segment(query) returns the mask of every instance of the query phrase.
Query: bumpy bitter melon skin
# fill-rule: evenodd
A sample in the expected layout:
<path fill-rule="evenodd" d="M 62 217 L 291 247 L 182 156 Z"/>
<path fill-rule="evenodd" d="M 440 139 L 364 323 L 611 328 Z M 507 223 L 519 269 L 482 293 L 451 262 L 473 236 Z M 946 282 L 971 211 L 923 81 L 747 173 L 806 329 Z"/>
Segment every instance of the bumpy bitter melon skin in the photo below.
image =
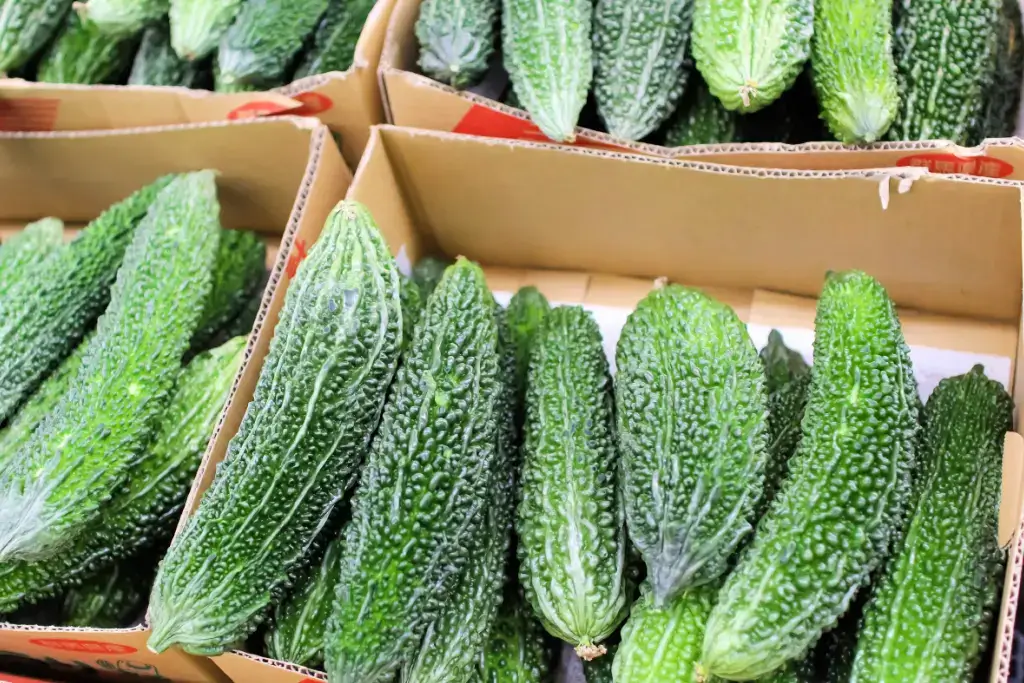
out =
<path fill-rule="evenodd" d="M 533 350 L 527 381 L 522 488 L 516 528 L 519 540 L 520 580 L 532 608 L 549 633 L 576 646 L 577 654 L 589 660 L 605 653 L 600 643 L 614 632 L 629 611 L 625 577 L 626 545 L 623 506 L 616 480 L 618 454 L 615 448 L 611 380 L 598 326 L 590 314 L 577 305 L 554 308 L 545 317 Z"/>
<path fill-rule="evenodd" d="M 244 89 L 276 87 L 286 82 L 286 72 L 301 48 L 305 37 L 315 29 L 328 4 L 328 0 L 245 0 L 234 22 L 223 35 L 219 45 L 215 77 L 217 91 L 233 91 L 240 85 Z"/>
<path fill-rule="evenodd" d="M 212 276 L 212 284 L 197 331 L 192 337 L 191 348 L 201 350 L 206 348 L 219 332 L 238 315 L 257 289 L 266 268 L 266 246 L 254 232 L 236 230 L 222 230 Z"/>
<path fill-rule="evenodd" d="M 586 102 L 593 75 L 591 34 L 593 9 L 592 0 L 554 0 L 546 3 L 533 0 L 504 0 L 503 5 L 503 59 L 519 101 L 543 134 L 554 141 L 570 142 L 575 139 L 575 128 L 581 111 Z"/>
<path fill-rule="evenodd" d="M 980 365 L 966 374 L 941 380 L 925 406 L 923 433 L 914 484 L 914 511 L 906 532 L 864 610 L 850 683 L 909 681 L 943 683 L 971 680 L 988 642 L 1002 575 L 1004 555 L 997 542 L 1004 436 L 1013 426 L 1013 401 L 1001 384 L 986 377 Z"/>
<path fill-rule="evenodd" d="M 711 91 L 728 110 L 749 113 L 762 109 L 776 100 L 795 82 L 810 54 L 815 12 L 813 0 L 695 0 L 692 41 L 692 51 L 697 67 Z"/>
<path fill-rule="evenodd" d="M 150 606 L 152 629 L 148 647 L 160 653 L 174 644 L 198 655 L 217 655 L 251 633 L 264 617 L 268 606 L 285 587 L 353 478 L 380 417 L 384 394 L 395 372 L 402 336 L 398 269 L 367 208 L 356 202 L 344 201 L 333 210 L 321 234 L 291 282 L 252 400 L 222 462 L 198 507 L 168 551 L 156 580 Z"/>
<path fill-rule="evenodd" d="M 16 281 L 24 279 L 32 279 L 40 263 L 59 250 L 62 246 L 63 222 L 55 218 L 45 218 L 29 224 L 22 230 L 10 238 L 0 246 L 0 298 L 4 297 Z"/>
<path fill-rule="evenodd" d="M 894 51 L 900 94 L 900 108 L 888 134 L 890 140 L 921 140 L 942 139 L 965 145 L 972 132 L 979 128 L 984 106 L 984 96 L 994 76 L 1001 0 L 896 0 Z"/>
<path fill-rule="evenodd" d="M 306 667 L 317 667 L 323 664 L 324 635 L 329 620 L 340 575 L 343 539 L 339 537 L 330 542 L 318 567 L 297 585 L 293 593 L 275 607 L 272 626 L 267 632 L 265 640 L 268 655 L 275 659 Z"/>
<path fill-rule="evenodd" d="M 731 555 L 754 529 L 756 509 L 763 494 L 764 470 L 768 454 L 767 394 L 763 367 L 745 326 L 731 308 L 694 289 L 672 284 L 654 289 L 638 305 L 624 326 L 617 347 L 616 415 L 622 462 L 622 479 L 630 537 L 645 559 L 654 605 L 660 608 L 686 588 L 712 581 L 726 572 Z"/>
<path fill-rule="evenodd" d="M 137 42 L 134 36 L 122 37 L 113 37 L 102 34 L 90 21 L 81 19 L 76 13 L 71 13 L 54 43 L 50 46 L 39 65 L 37 76 L 38 82 L 81 84 L 97 84 L 110 83 L 120 79 L 130 66 Z"/>
<path fill-rule="evenodd" d="M 494 52 L 498 26 L 498 12 L 500 4 L 498 0 L 423 0 L 415 27 L 415 33 L 420 45 L 419 66 L 427 76 L 457 88 L 465 88 L 479 81 L 488 70 L 490 57 Z"/>
<path fill-rule="evenodd" d="M 200 171 L 179 176 L 157 196 L 129 246 L 111 292 L 110 303 L 86 349 L 82 365 L 65 394 L 0 476 L 0 562 L 6 564 L 18 560 L 45 560 L 57 556 L 88 530 L 153 436 L 179 373 L 181 360 L 196 325 L 210 287 L 210 275 L 219 231 L 219 208 L 213 171 Z"/>
<path fill-rule="evenodd" d="M 506 586 L 505 597 L 488 638 L 488 642 L 480 655 L 476 680 L 480 683 L 547 683 L 550 679 L 552 654 L 548 646 L 543 628 L 534 618 L 517 585 L 511 584 Z"/>
<path fill-rule="evenodd" d="M 1003 0 L 998 33 L 995 73 L 986 95 L 980 130 L 968 140 L 969 144 L 979 144 L 984 138 L 1009 137 L 1014 133 L 1021 97 L 1021 83 L 1024 72 L 1024 41 L 1020 3 L 1016 0 Z"/>
<path fill-rule="evenodd" d="M 20 68 L 30 61 L 34 55 L 42 49 L 63 24 L 68 11 L 72 4 L 72 0 L 4 0 L 0 5 L 0 74 L 7 73 Z"/>
<path fill-rule="evenodd" d="M 62 623 L 66 626 L 93 628 L 120 628 L 128 626 L 145 608 L 148 589 L 156 568 L 154 561 L 141 558 L 133 558 L 113 565 L 105 571 L 91 577 L 65 594 L 62 607 Z"/>
<path fill-rule="evenodd" d="M 451 263 L 451 261 L 445 259 L 429 256 L 420 259 L 413 268 L 412 277 L 413 281 L 419 286 L 424 302 L 430 296 L 443 276 L 444 272 Z"/>
<path fill-rule="evenodd" d="M 768 401 L 769 456 L 765 468 L 764 493 L 755 517 L 760 518 L 776 495 L 788 473 L 788 463 L 801 439 L 801 424 L 807 401 L 807 395 L 811 377 L 810 369 L 800 354 L 787 348 L 781 335 L 777 330 L 772 330 L 767 344 L 759 354 L 765 370 Z"/>
<path fill-rule="evenodd" d="M 328 7 L 316 31 L 313 48 L 298 68 L 295 79 L 318 74 L 347 71 L 353 64 L 357 45 L 362 29 L 377 0 L 329 0 Z"/>
<path fill-rule="evenodd" d="M 169 0 L 89 0 L 84 3 L 76 4 L 75 8 L 81 17 L 93 23 L 100 32 L 111 37 L 129 36 L 138 34 L 167 15 L 170 5 Z"/>
<path fill-rule="evenodd" d="M 174 86 L 197 87 L 201 85 L 205 74 L 199 64 L 181 59 L 174 51 L 170 42 L 169 24 L 165 21 L 152 25 L 145 29 L 128 78 L 128 85 Z"/>
<path fill-rule="evenodd" d="M 699 74 L 693 74 L 690 79 L 697 82 L 691 82 L 677 112 L 673 117 L 666 131 L 664 146 L 675 147 L 702 144 L 724 144 L 738 141 L 738 114 L 725 109 L 717 98 L 711 94 L 703 80 L 699 78 Z"/>
<path fill-rule="evenodd" d="M 594 71 L 593 82 L 598 111 L 610 134 L 628 140 L 640 140 L 659 128 L 673 113 L 683 93 L 689 75 L 683 66 L 692 24 L 693 0 L 642 0 L 638 2 L 623 2 L 619 0 L 598 0 L 594 13 L 593 50 Z"/>
<path fill-rule="evenodd" d="M 519 289 L 510 300 L 506 314 L 515 350 L 515 367 L 514 380 L 516 395 L 516 428 L 521 428 L 523 417 L 523 403 L 530 357 L 539 330 L 544 318 L 550 310 L 550 304 L 544 295 L 532 285 Z"/>
<path fill-rule="evenodd" d="M 825 630 L 832 627 L 887 554 L 892 534 L 901 527 L 918 425 L 916 387 L 908 351 L 893 304 L 881 284 L 860 271 L 829 273 L 818 303 L 814 345 L 814 366 L 802 425 L 803 437 L 789 463 L 789 478 L 759 524 L 754 540 L 726 581 L 708 625 L 702 660 L 709 672 L 733 680 L 754 680 L 805 654 Z"/>
<path fill-rule="evenodd" d="M 862 0 L 858 2 L 843 0 L 816 0 L 811 61 L 814 82 L 821 108 L 822 116 L 837 139 L 847 143 L 869 143 L 882 139 L 895 117 L 899 103 L 895 65 L 892 55 L 892 0 Z"/>
<path fill-rule="evenodd" d="M 0 422 L 9 418 L 17 407 L 78 344 L 110 300 L 110 289 L 128 245 L 139 222 L 146 214 L 154 199 L 174 176 L 165 176 L 111 207 L 88 225 L 71 243 L 41 264 L 36 277 L 12 283 L 0 301 Z"/>
<path fill-rule="evenodd" d="M 169 14 L 172 46 L 179 57 L 187 61 L 194 62 L 206 58 L 216 49 L 222 37 L 234 20 L 242 5 L 244 0 L 170 0 Z"/>
<path fill-rule="evenodd" d="M 493 300 L 480 267 L 461 258 L 447 271 L 429 300 L 411 346 L 403 358 L 377 434 L 353 500 L 353 518 L 346 531 L 341 578 L 326 638 L 326 667 L 331 683 L 351 683 L 389 680 L 400 665 L 414 655 L 428 627 L 441 616 L 447 596 L 470 562 L 467 544 L 476 534 L 483 517 L 478 514 L 491 490 L 491 479 L 500 459 L 498 412 L 504 390 L 500 366 L 498 329 Z"/>

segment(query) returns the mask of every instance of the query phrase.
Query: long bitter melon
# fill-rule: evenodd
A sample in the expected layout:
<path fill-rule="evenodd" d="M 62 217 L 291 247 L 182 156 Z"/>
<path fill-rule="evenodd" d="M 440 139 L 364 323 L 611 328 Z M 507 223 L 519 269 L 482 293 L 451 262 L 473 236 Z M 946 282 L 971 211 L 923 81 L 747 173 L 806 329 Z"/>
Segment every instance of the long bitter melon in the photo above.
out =
<path fill-rule="evenodd" d="M 434 79 L 458 88 L 465 88 L 479 81 L 488 70 L 490 58 L 494 51 L 498 26 L 498 13 L 500 4 L 498 0 L 423 0 L 415 27 L 415 33 L 420 45 L 419 65 L 425 74 Z"/>
<path fill-rule="evenodd" d="M 1023 45 L 1021 7 L 1018 0 L 1003 0 L 1000 18 L 994 77 L 985 95 L 985 103 L 979 131 L 969 139 L 969 144 L 978 144 L 983 138 L 1010 137 L 1014 133 L 1021 97 L 1021 84 L 1024 73 L 1024 43 Z"/>
<path fill-rule="evenodd" d="M 769 437 L 768 458 L 766 462 L 763 500 L 756 510 L 756 519 L 760 517 L 779 491 L 788 471 L 788 463 L 802 437 L 801 424 L 807 400 L 807 393 L 811 378 L 810 369 L 800 354 L 787 348 L 781 335 L 777 330 L 772 330 L 767 344 L 759 353 L 766 373 L 768 396 L 768 427 Z"/>
<path fill-rule="evenodd" d="M 598 326 L 592 316 L 581 307 L 557 307 L 545 316 L 532 355 L 527 380 L 522 487 L 516 529 L 519 541 L 520 579 L 533 610 L 550 633 L 576 646 L 577 653 L 587 660 L 605 654 L 601 642 L 615 631 L 628 612 L 625 570 L 626 548 L 623 507 L 616 480 L 618 461 L 614 438 L 611 380 Z"/>
<path fill-rule="evenodd" d="M 38 82 L 82 84 L 100 84 L 113 82 L 119 79 L 130 67 L 137 42 L 135 36 L 113 37 L 103 34 L 89 21 L 81 19 L 76 13 L 71 13 L 63 29 L 44 55 L 37 72 Z"/>
<path fill-rule="evenodd" d="M 72 0 L 3 0 L 0 4 L 0 74 L 8 73 L 24 66 L 45 46 L 62 25 L 68 12 L 72 5 Z"/>
<path fill-rule="evenodd" d="M 932 393 L 924 410 L 923 433 L 914 484 L 914 512 L 903 539 L 865 607 L 850 683 L 913 681 L 944 683 L 972 680 L 983 651 L 987 648 L 1002 575 L 1003 557 L 998 538 L 1004 436 L 1013 425 L 1013 401 L 1001 384 L 986 377 L 980 365 L 966 374 L 942 380 Z"/>
<path fill-rule="evenodd" d="M 172 46 L 179 57 L 191 62 L 202 60 L 215 51 L 221 38 L 234 20 L 244 0 L 170 0 L 169 14 Z"/>
<path fill-rule="evenodd" d="M 245 637 L 263 620 L 268 606 L 284 588 L 351 481 L 379 419 L 385 392 L 397 366 L 402 334 L 398 269 L 366 207 L 346 200 L 333 209 L 320 236 L 292 279 L 252 400 L 209 489 L 166 555 L 156 581 L 150 606 L 152 629 L 148 645 L 158 653 L 175 644 L 194 654 L 216 655 Z"/>
<path fill-rule="evenodd" d="M 813 0 L 695 0 L 692 42 L 692 51 L 696 65 L 711 91 L 728 110 L 749 113 L 760 110 L 776 100 L 794 84 L 810 54 L 815 9 Z"/>
<path fill-rule="evenodd" d="M 86 530 L 126 476 L 130 466 L 149 444 L 180 369 L 180 361 L 197 324 L 209 286 L 219 227 L 219 210 L 213 171 L 200 171 L 178 177 L 158 195 L 128 248 L 111 293 L 111 301 L 85 351 L 81 367 L 64 396 L 13 459 L 13 465 L 0 475 L 0 561 L 7 563 L 16 560 L 44 560 L 58 555 Z"/>
<path fill-rule="evenodd" d="M 752 680 L 804 655 L 849 607 L 852 598 L 885 557 L 891 536 L 901 526 L 917 429 L 917 397 L 909 355 L 892 301 L 880 283 L 862 272 L 852 271 L 828 275 L 818 304 L 814 344 L 814 365 L 799 447 L 790 460 L 788 480 L 762 520 L 753 541 L 726 581 L 707 628 L 702 661 L 712 674 L 735 680 Z"/>
<path fill-rule="evenodd" d="M 520 288 L 510 301 L 506 314 L 515 350 L 515 366 L 514 381 L 516 396 L 516 428 L 521 428 L 523 417 L 523 403 L 530 357 L 539 330 L 544 318 L 550 310 L 549 302 L 539 290 L 531 286 Z"/>
<path fill-rule="evenodd" d="M 593 51 L 594 73 L 593 82 L 598 111 L 610 134 L 629 140 L 640 140 L 659 128 L 675 110 L 689 78 L 684 66 L 692 20 L 693 0 L 647 0 L 628 2 L 617 0 L 598 0 L 594 13 Z"/>
<path fill-rule="evenodd" d="M 195 87 L 201 85 L 204 73 L 199 64 L 181 59 L 174 51 L 170 42 L 169 26 L 165 20 L 145 29 L 128 78 L 128 85 L 176 86 Z"/>
<path fill-rule="evenodd" d="M 169 0 L 89 0 L 84 3 L 74 5 L 81 17 L 93 23 L 99 31 L 108 36 L 129 36 L 138 34 L 167 15 L 169 8 Z"/>
<path fill-rule="evenodd" d="M 63 222 L 55 218 L 45 218 L 27 225 L 24 229 L 14 235 L 0 246 L 0 298 L 1 300 L 17 281 L 24 279 L 32 279 L 39 264 L 62 247 Z"/>
<path fill-rule="evenodd" d="M 15 409 L 64 358 L 75 348 L 110 300 L 110 288 L 138 223 L 146 214 L 155 197 L 172 180 L 172 176 L 165 176 L 111 207 L 88 225 L 72 242 L 41 264 L 34 278 L 12 282 L 0 301 L 0 423 L 9 418 Z"/>
<path fill-rule="evenodd" d="M 499 458 L 497 414 L 503 389 L 499 366 L 498 329 L 493 300 L 480 267 L 462 258 L 449 268 L 431 297 L 410 348 L 403 359 L 377 435 L 353 501 L 353 518 L 346 531 L 341 579 L 326 641 L 326 667 L 331 683 L 369 682 L 390 679 L 395 670 L 414 653 L 428 627 L 440 617 L 446 598 L 471 559 L 465 544 L 476 535 L 491 489 L 491 479 Z"/>
<path fill-rule="evenodd" d="M 359 38 L 364 25 L 377 0 L 329 0 L 328 8 L 316 31 L 312 49 L 297 70 L 295 79 L 303 77 L 332 72 L 345 72 L 352 66 Z"/>
<path fill-rule="evenodd" d="M 238 315 L 253 295 L 261 280 L 266 267 L 266 247 L 257 235 L 251 232 L 236 230 L 225 230 L 221 232 L 212 278 L 212 284 L 197 331 L 193 336 L 191 344 L 193 349 L 203 349 L 231 321 Z"/>
<path fill-rule="evenodd" d="M 765 462 L 768 457 L 767 397 L 763 367 L 744 325 L 731 308 L 695 290 L 672 284 L 656 288 L 639 303 L 623 327 L 617 350 L 616 410 L 627 521 L 631 539 L 646 561 L 654 606 L 661 607 L 685 589 L 712 581 L 726 572 L 731 555 L 753 530 L 754 516 L 763 492 Z"/>
<path fill-rule="evenodd" d="M 592 0 L 559 0 L 547 2 L 532 0 L 504 0 L 503 5 L 503 58 L 519 101 L 543 134 L 555 141 L 574 141 L 574 130 L 587 97 L 593 74 L 591 37 L 593 8 Z"/>

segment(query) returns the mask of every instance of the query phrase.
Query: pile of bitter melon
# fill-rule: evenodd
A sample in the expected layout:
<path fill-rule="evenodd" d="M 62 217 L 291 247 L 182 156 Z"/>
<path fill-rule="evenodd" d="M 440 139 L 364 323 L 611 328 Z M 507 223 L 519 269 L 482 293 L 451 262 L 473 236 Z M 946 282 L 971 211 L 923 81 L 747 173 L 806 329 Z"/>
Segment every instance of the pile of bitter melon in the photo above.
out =
<path fill-rule="evenodd" d="M 0 72 L 49 83 L 164 85 L 207 88 L 230 92 L 271 89 L 305 76 L 347 70 L 352 64 L 360 32 L 376 0 L 83 0 L 0 0 Z"/>
<path fill-rule="evenodd" d="M 728 680 L 961 681 L 970 678 L 988 641 L 1003 558 L 997 538 L 1003 439 L 1012 422 L 1012 399 L 981 367 L 941 382 L 923 407 L 896 310 L 882 285 L 862 271 L 829 273 L 818 304 L 812 368 L 774 332 L 760 355 L 734 310 L 695 289 L 659 282 L 628 318 L 618 343 L 613 381 L 596 319 L 580 306 L 551 306 L 535 288 L 521 289 L 503 309 L 474 262 L 426 260 L 404 278 L 365 206 L 345 201 L 336 208 L 292 280 L 251 402 L 210 485 L 161 564 L 150 601 L 151 648 L 214 656 L 239 646 L 303 666 L 325 665 L 331 683 L 544 681 L 551 675 L 553 641 L 573 645 L 592 681 L 611 673 L 617 683 Z"/>
<path fill-rule="evenodd" d="M 170 540 L 200 461 L 245 355 L 246 340 L 258 310 L 265 271 L 265 246 L 253 233 L 221 229 L 213 171 L 165 176 L 111 207 L 65 244 L 62 221 L 50 218 L 33 223 L 0 246 L 0 611 L 8 622 L 108 627 L 124 626 L 141 617 L 159 559 Z"/>
<path fill-rule="evenodd" d="M 628 140 L 648 140 L 672 146 L 708 143 L 826 140 L 830 134 L 843 143 L 944 139 L 960 144 L 976 144 L 986 137 L 1004 137 L 1013 134 L 1024 69 L 1019 0 L 894 0 L 873 0 L 596 0 L 423 0 L 416 28 L 423 74 L 459 88 L 474 86 L 493 66 L 497 42 L 510 80 L 507 102 L 525 108 L 542 132 L 555 141 L 569 141 L 592 92 L 598 117 L 584 116 L 583 123 Z"/>

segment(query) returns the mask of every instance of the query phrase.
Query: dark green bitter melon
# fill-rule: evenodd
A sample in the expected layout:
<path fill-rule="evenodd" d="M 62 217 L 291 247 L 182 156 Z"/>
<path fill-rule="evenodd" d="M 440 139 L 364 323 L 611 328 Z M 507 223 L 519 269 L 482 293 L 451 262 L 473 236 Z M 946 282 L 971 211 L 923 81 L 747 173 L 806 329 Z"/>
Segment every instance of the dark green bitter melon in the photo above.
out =
<path fill-rule="evenodd" d="M 787 348 L 781 335 L 777 330 L 772 330 L 767 344 L 760 353 L 767 380 L 769 449 L 765 470 L 764 496 L 755 516 L 759 519 L 767 507 L 775 497 L 788 472 L 788 463 L 801 438 L 801 424 L 807 400 L 807 393 L 811 377 L 810 369 L 800 354 Z"/>
<path fill-rule="evenodd" d="M 420 11 L 415 27 L 416 36 L 420 46 L 419 66 L 427 76 L 457 88 L 465 88 L 478 82 L 488 70 L 490 57 L 494 52 L 498 28 L 499 0 L 424 0 L 420 6 Z"/>
<path fill-rule="evenodd" d="M 484 649 L 479 657 L 477 681 L 481 683 L 546 683 L 550 680 L 552 655 L 542 626 L 536 621 L 517 586 L 506 587 L 505 597 Z"/>
<path fill-rule="evenodd" d="M 145 29 L 128 78 L 128 85 L 135 85 L 199 87 L 205 74 L 200 64 L 184 60 L 175 53 L 170 42 L 169 24 L 164 20 Z"/>
<path fill-rule="evenodd" d="M 114 564 L 106 570 L 91 577 L 65 594 L 62 607 L 62 624 L 66 626 L 106 629 L 127 627 L 144 612 L 149 587 L 156 569 L 156 561 L 140 557 Z"/>
<path fill-rule="evenodd" d="M 986 94 L 980 130 L 969 139 L 969 144 L 978 144 L 985 138 L 1011 137 L 1016 129 L 1017 117 L 1021 99 L 1021 83 L 1024 76 L 1024 36 L 1022 30 L 1021 6 L 1018 0 L 1002 0 L 996 57 L 995 74 Z"/>
<path fill-rule="evenodd" d="M 428 298 L 442 278 L 447 267 L 452 264 L 450 260 L 427 256 L 420 259 L 413 268 L 412 277 L 413 281 L 420 287 L 424 302 Z"/>
<path fill-rule="evenodd" d="M 516 428 L 521 428 L 523 417 L 523 403 L 525 396 L 526 381 L 530 357 L 537 335 L 544 318 L 550 310 L 549 302 L 539 290 L 531 285 L 518 290 L 509 303 L 506 315 L 515 348 L 515 368 L 514 379 L 516 395 Z"/>
<path fill-rule="evenodd" d="M 320 74 L 347 71 L 353 64 L 358 41 L 363 27 L 377 0 L 329 0 L 328 7 L 315 33 L 313 47 L 300 64 L 295 75 L 295 79 Z"/>
<path fill-rule="evenodd" d="M 0 4 L 0 74 L 12 72 L 26 65 L 50 40 L 59 30 L 65 20 L 72 5 L 72 0 L 3 0 Z"/>
<path fill-rule="evenodd" d="M 50 46 L 39 65 L 36 79 L 40 82 L 78 84 L 100 84 L 117 82 L 130 68 L 137 43 L 136 36 L 120 37 L 105 35 L 92 23 L 79 17 L 77 13 L 72 12 L 54 43 Z"/>
<path fill-rule="evenodd" d="M 688 88 L 678 110 L 671 120 L 665 135 L 665 146 L 674 147 L 701 144 L 723 144 L 738 142 L 738 114 L 724 108 L 719 100 L 712 94 L 697 73 L 690 77 L 694 81 Z"/>
<path fill-rule="evenodd" d="M 198 328 L 192 339 L 191 345 L 193 350 L 201 350 L 209 347 L 211 341 L 226 325 L 240 314 L 243 308 L 255 293 L 266 269 L 266 246 L 254 232 L 236 230 L 223 230 L 220 235 L 211 288 Z"/>

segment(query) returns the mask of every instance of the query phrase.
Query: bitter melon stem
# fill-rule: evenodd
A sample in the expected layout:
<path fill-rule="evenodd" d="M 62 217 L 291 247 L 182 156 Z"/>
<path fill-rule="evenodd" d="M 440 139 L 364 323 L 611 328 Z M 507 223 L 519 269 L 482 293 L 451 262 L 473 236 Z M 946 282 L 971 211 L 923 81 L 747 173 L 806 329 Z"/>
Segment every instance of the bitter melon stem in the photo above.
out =
<path fill-rule="evenodd" d="M 581 643 L 575 647 L 576 654 L 582 659 L 589 662 L 607 653 L 607 648 L 603 645 L 599 644 Z"/>

